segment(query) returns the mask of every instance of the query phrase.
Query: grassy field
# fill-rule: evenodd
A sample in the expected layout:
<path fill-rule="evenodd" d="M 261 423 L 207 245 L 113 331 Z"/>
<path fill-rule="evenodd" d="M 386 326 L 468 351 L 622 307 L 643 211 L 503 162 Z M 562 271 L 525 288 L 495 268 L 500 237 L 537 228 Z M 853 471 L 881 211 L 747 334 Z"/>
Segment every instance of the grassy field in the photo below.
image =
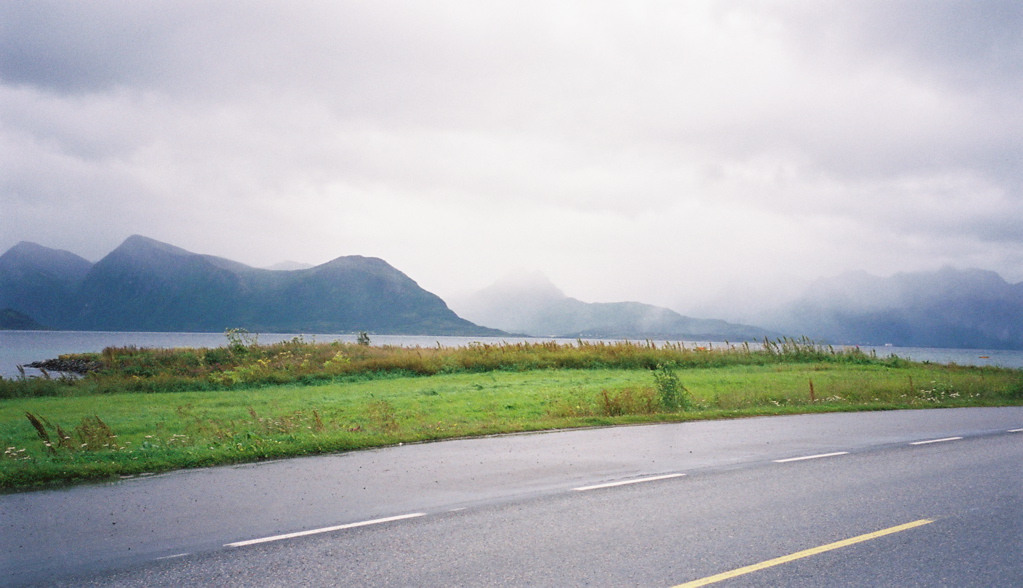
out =
<path fill-rule="evenodd" d="M 1017 370 L 935 365 L 867 355 L 855 350 L 834 350 L 803 342 L 787 342 L 752 351 L 748 346 L 705 349 L 645 344 L 587 345 L 524 344 L 446 349 L 409 349 L 294 341 L 268 347 L 244 340 L 219 350 L 107 349 L 104 353 L 68 358 L 94 363 L 86 377 L 26 378 L 0 381 L 0 444 L 0 489 L 10 491 L 188 468 L 467 436 L 548 429 L 814 412 L 1023 404 L 1023 373 Z"/>

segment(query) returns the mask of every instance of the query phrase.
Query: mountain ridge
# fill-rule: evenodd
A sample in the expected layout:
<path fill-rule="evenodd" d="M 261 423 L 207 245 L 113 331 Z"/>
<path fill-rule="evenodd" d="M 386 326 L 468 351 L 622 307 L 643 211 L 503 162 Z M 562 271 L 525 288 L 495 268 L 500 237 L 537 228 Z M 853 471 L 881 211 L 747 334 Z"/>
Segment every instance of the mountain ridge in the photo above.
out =
<path fill-rule="evenodd" d="M 638 302 L 587 303 L 568 296 L 543 275 L 535 272 L 503 279 L 452 304 L 465 316 L 476 322 L 509 331 L 535 336 L 688 340 L 707 341 L 750 341 L 781 336 L 776 333 L 755 326 L 735 324 L 716 319 L 700 319 L 684 316 L 670 309 Z"/>
<path fill-rule="evenodd" d="M 638 302 L 587 303 L 570 297 L 540 273 L 500 282 L 455 302 L 456 313 L 447 303 L 381 259 L 355 255 L 338 257 L 320 265 L 290 270 L 257 268 L 217 256 L 196 253 L 140 235 L 133 235 L 95 264 L 73 253 L 22 241 L 0 256 L 0 303 L 9 324 L 64 330 L 178 331 L 215 332 L 238 326 L 256 332 L 371 332 L 379 334 L 501 336 L 516 332 L 530 336 L 718 341 L 749 341 L 782 336 L 805 336 L 823 343 L 856 345 L 1023 349 L 1023 283 L 1011 284 L 995 272 L 973 268 L 898 273 L 884 278 L 860 271 L 817 279 L 792 301 L 763 314 L 756 326 L 684 316 L 670 309 Z"/>
<path fill-rule="evenodd" d="M 67 286 L 51 307 L 39 308 L 38 316 L 24 310 L 26 296 L 39 288 L 40 276 L 52 278 L 59 259 L 75 259 L 74 254 L 33 244 L 16 246 L 0 257 L 0 307 L 7 306 L 57 329 L 90 330 L 214 332 L 236 327 L 265 332 L 304 332 L 313 333 L 366 331 L 381 334 L 416 334 L 499 336 L 504 332 L 476 325 L 456 315 L 439 297 L 422 289 L 410 278 L 381 259 L 358 256 L 343 256 L 312 268 L 288 271 L 261 269 L 216 256 L 199 254 L 140 235 L 133 235 L 95 264 L 77 265 L 79 271 L 65 281 Z M 28 249 L 36 258 L 21 255 Z M 23 275 L 36 278 L 28 281 L 19 279 Z M 5 266 L 21 271 L 2 271 Z"/>
<path fill-rule="evenodd" d="M 800 297 L 779 309 L 765 323 L 770 327 L 837 344 L 886 345 L 924 347 L 1023 349 L 1023 283 L 1011 284 L 995 272 L 973 268 L 958 269 L 947 266 L 934 271 L 897 273 L 889 277 L 877 277 L 864 272 L 851 272 L 813 282 Z"/>
<path fill-rule="evenodd" d="M 48 248 L 28 241 L 22 241 L 0 256 L 0 308 L 10 308 L 30 317 L 40 323 L 51 326 L 65 322 L 72 311 L 68 302 L 93 266 L 92 262 L 67 251 Z"/>

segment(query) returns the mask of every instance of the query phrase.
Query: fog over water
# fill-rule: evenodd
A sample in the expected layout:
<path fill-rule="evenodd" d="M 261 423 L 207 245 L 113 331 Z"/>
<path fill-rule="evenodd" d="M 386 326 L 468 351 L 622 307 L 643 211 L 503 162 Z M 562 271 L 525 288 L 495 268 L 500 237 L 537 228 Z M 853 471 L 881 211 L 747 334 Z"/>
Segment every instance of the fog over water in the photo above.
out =
<path fill-rule="evenodd" d="M 261 267 L 290 261 L 315 265 L 349 253 L 381 257 L 444 299 L 480 289 L 520 268 L 546 274 L 567 295 L 588 302 L 641 301 L 693 315 L 750 321 L 756 307 L 791 296 L 813 279 L 858 269 L 881 275 L 951 266 L 995 270 L 1011 282 L 1023 281 L 1023 75 L 1023 4 L 1018 2 L 777 0 L 428 2 L 194 2 L 128 3 L 110 0 L 0 2 L 0 253 L 24 239 L 98 260 L 132 233 Z"/>

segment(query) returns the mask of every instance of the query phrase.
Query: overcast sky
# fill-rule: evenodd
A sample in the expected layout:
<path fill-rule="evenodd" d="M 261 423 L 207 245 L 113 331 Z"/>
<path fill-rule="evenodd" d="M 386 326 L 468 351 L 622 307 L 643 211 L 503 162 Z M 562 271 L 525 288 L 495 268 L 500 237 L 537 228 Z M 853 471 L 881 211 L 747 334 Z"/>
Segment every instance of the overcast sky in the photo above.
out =
<path fill-rule="evenodd" d="M 743 296 L 766 298 L 790 285 L 855 269 L 882 275 L 951 265 L 995 270 L 1014 283 L 1023 277 L 1023 2 L 715 1 L 305 2 L 8 1 L 0 4 L 0 252 L 25 239 L 97 260 L 135 233 L 261 267 L 288 260 L 317 264 L 349 253 L 381 257 L 441 297 L 482 288 L 514 270 L 541 271 L 569 295 L 588 301 L 638 300 L 688 311 L 710 308 L 738 283 Z"/>

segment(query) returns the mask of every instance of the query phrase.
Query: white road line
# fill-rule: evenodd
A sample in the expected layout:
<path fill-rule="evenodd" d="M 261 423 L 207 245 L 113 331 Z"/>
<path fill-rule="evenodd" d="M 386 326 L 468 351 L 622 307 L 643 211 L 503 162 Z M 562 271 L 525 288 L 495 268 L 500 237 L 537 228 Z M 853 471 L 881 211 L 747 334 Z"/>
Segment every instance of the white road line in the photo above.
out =
<path fill-rule="evenodd" d="M 305 536 L 371 525 L 424 516 L 427 513 L 413 513 L 340 525 L 267 537 L 225 544 L 225 547 L 239 547 Z"/>
<path fill-rule="evenodd" d="M 1023 432 L 1023 428 L 1017 428 L 1019 429 L 1014 429 L 1008 430 L 1008 432 L 1013 433 Z"/>
<path fill-rule="evenodd" d="M 178 554 L 164 556 L 156 558 L 156 560 L 164 560 L 177 558 L 184 557 L 190 555 L 190 553 L 180 553 Z"/>
<path fill-rule="evenodd" d="M 953 437 L 937 439 L 928 440 L 913 442 L 909 445 L 921 445 L 933 443 L 945 442 L 949 441 L 960 440 L 964 438 L 957 435 L 957 437 Z"/>
<path fill-rule="evenodd" d="M 820 454 L 798 457 L 784 459 L 772 460 L 776 463 L 784 463 L 805 460 L 821 458 L 844 455 L 848 454 L 848 452 L 843 451 L 841 452 L 834 452 L 830 453 Z"/>
<path fill-rule="evenodd" d="M 687 475 L 683 473 L 677 473 L 673 474 L 669 474 L 629 480 L 594 485 L 574 488 L 573 491 L 585 491 L 604 488 L 621 486 L 626 485 L 653 481 L 680 477 Z"/>

